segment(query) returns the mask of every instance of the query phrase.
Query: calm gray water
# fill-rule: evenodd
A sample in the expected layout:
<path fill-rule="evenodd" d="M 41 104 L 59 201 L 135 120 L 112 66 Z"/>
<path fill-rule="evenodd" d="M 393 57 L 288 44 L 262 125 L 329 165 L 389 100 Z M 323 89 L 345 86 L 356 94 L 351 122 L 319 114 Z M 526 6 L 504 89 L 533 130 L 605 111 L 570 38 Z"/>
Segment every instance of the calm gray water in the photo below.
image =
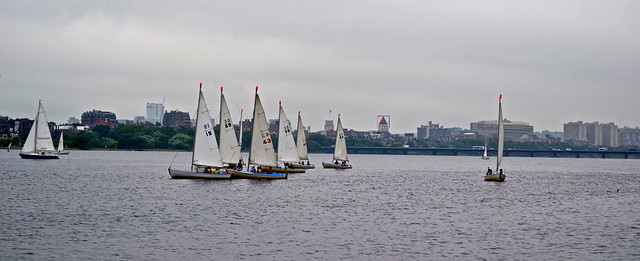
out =
<path fill-rule="evenodd" d="M 477 157 L 350 155 L 354 170 L 310 170 L 304 174 L 293 174 L 286 180 L 172 180 L 166 171 L 176 152 L 120 152 L 74 151 L 58 160 L 21 160 L 15 151 L 0 154 L 0 260 L 11 260 L 285 260 L 640 260 L 640 160 L 608 159 L 524 158 L 504 158 L 504 164 L 508 177 L 505 183 L 482 182 L 482 176 L 487 167 L 495 164 L 494 158 L 485 162 Z M 187 169 L 191 153 L 179 153 L 174 165 Z M 314 154 L 312 160 L 317 166 L 330 155 Z"/>

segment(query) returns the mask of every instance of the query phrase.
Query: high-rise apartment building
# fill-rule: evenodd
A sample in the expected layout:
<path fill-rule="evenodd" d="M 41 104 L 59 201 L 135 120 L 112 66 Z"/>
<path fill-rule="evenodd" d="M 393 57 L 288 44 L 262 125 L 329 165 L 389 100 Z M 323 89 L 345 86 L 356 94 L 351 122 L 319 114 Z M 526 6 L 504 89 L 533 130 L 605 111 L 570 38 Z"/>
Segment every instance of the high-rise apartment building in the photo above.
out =
<path fill-rule="evenodd" d="M 613 122 L 606 124 L 601 124 L 602 128 L 602 145 L 612 147 L 618 147 L 619 145 L 618 128 Z"/>
<path fill-rule="evenodd" d="M 602 127 L 600 123 L 598 122 L 595 122 L 591 123 L 585 123 L 586 135 L 587 141 L 592 144 L 598 146 L 602 145 Z"/>
<path fill-rule="evenodd" d="M 640 127 L 630 128 L 632 127 L 628 127 L 624 126 L 626 127 L 620 128 L 618 129 L 619 141 L 619 145 L 622 146 L 640 146 Z"/>
<path fill-rule="evenodd" d="M 605 124 L 602 124 L 598 122 L 589 123 L 585 123 L 581 121 L 576 122 L 571 122 L 564 124 L 564 137 L 566 142 L 581 143 L 586 143 L 597 146 L 606 146 L 615 147 L 619 146 L 619 135 L 618 127 L 613 122 Z"/>
<path fill-rule="evenodd" d="M 564 140 L 573 142 L 580 141 L 585 141 L 587 140 L 586 135 L 586 131 L 584 123 L 581 121 L 577 121 L 579 122 L 571 122 L 564 124 Z"/>

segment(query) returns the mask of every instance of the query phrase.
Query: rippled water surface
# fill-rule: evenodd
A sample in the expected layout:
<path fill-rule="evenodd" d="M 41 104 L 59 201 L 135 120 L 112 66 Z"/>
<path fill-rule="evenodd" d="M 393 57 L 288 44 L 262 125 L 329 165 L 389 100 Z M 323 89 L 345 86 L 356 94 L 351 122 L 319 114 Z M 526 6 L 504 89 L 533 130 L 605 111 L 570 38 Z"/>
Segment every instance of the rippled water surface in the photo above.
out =
<path fill-rule="evenodd" d="M 640 160 L 608 159 L 506 158 L 502 161 L 508 176 L 505 183 L 483 182 L 482 176 L 487 167 L 495 164 L 494 158 L 485 162 L 476 157 L 350 155 L 354 170 L 333 170 L 315 169 L 303 174 L 291 174 L 288 180 L 172 180 L 166 170 L 176 152 L 122 152 L 74 151 L 58 160 L 23 160 L 14 152 L 1 151 L 0 156 L 0 260 L 122 260 L 474 260 L 640 260 Z M 187 169 L 190 153 L 178 153 L 174 165 Z M 317 166 L 331 155 L 310 155 Z"/>

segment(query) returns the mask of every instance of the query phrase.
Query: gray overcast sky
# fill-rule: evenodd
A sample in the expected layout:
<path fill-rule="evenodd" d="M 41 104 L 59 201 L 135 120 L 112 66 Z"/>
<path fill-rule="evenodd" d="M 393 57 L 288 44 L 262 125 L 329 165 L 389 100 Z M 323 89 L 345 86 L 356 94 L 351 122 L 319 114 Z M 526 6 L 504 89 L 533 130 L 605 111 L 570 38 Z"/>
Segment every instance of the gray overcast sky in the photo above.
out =
<path fill-rule="evenodd" d="M 343 127 L 360 130 L 375 130 L 377 114 L 391 114 L 391 133 L 416 132 L 416 127 L 431 120 L 449 127 L 469 128 L 469 122 L 497 118 L 497 96 L 503 92 L 504 115 L 507 119 L 530 122 L 536 130 L 562 130 L 562 123 L 579 120 L 613 122 L 621 126 L 640 126 L 638 101 L 640 97 L 640 1 L 247 1 L 5 1 L 0 9 L 0 115 L 34 118 L 39 98 L 43 100 L 49 120 L 61 123 L 91 109 L 113 111 L 119 118 L 132 119 L 136 115 L 144 115 L 146 102 L 160 102 L 166 96 L 166 108 L 194 112 L 196 107 L 198 82 L 203 82 L 207 102 L 217 114 L 219 103 L 219 86 L 225 86 L 225 94 L 237 121 L 240 107 L 251 113 L 254 87 L 260 85 L 260 94 L 269 118 L 277 118 L 278 100 L 282 100 L 286 112 L 293 121 L 298 110 L 302 110 L 304 122 L 315 131 L 322 129 L 325 119 L 334 119 L 342 112 Z"/>

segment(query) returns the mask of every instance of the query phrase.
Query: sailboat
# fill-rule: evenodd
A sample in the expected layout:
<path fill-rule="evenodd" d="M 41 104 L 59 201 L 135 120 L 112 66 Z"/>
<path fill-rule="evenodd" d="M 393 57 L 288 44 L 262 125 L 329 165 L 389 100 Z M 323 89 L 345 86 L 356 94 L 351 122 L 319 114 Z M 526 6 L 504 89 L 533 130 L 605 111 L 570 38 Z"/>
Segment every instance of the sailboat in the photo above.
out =
<path fill-rule="evenodd" d="M 290 165 L 295 168 L 314 169 L 315 165 L 309 163 L 306 137 L 304 127 L 302 120 L 300 111 L 298 112 L 297 135 L 296 144 L 299 160 L 300 158 L 300 163 L 294 163 Z M 306 164 L 303 162 L 306 161 Z"/>
<path fill-rule="evenodd" d="M 12 145 L 12 143 L 10 143 L 7 148 L 7 151 L 10 152 L 10 149 Z"/>
<path fill-rule="evenodd" d="M 498 143 L 496 159 L 497 158 L 496 172 L 488 172 L 484 177 L 484 181 L 491 181 L 502 182 L 505 180 L 506 176 L 503 171 L 500 167 L 503 155 L 504 139 L 504 128 L 503 123 L 502 108 L 501 104 L 502 94 L 500 94 L 499 99 L 498 123 Z"/>
<path fill-rule="evenodd" d="M 59 159 L 58 155 L 54 154 L 55 150 L 48 123 L 44 109 L 41 101 L 39 101 L 38 112 L 36 115 L 35 119 L 24 145 L 19 155 L 24 159 Z"/>
<path fill-rule="evenodd" d="M 235 168 L 237 167 L 242 168 L 242 159 L 240 147 L 235 131 L 231 115 L 225 97 L 223 93 L 224 87 L 220 87 L 221 98 L 220 99 L 220 140 L 219 144 L 222 163 L 231 168 Z"/>
<path fill-rule="evenodd" d="M 483 155 L 481 159 L 486 160 L 490 159 L 489 155 L 488 157 L 488 151 L 487 153 L 488 148 L 487 147 L 487 143 L 485 143 Z"/>
<path fill-rule="evenodd" d="M 277 161 L 282 163 L 284 167 L 271 168 L 273 172 L 287 173 L 304 173 L 306 169 L 299 168 L 295 168 L 291 167 L 291 164 L 299 162 L 300 160 L 295 142 L 293 136 L 291 124 L 286 115 L 282 106 L 282 102 L 279 100 L 279 127 L 278 140 L 277 157 Z M 266 171 L 265 166 L 261 170 Z"/>
<path fill-rule="evenodd" d="M 196 128 L 194 144 L 192 155 L 192 165 L 191 170 L 179 170 L 173 169 L 169 166 L 168 171 L 172 178 L 207 179 L 227 179 L 231 176 L 224 170 L 211 119 L 210 114 L 201 89 L 203 84 L 200 84 L 199 96 L 196 123 Z"/>
<path fill-rule="evenodd" d="M 57 154 L 60 155 L 68 155 L 69 153 L 68 151 L 64 151 L 64 146 L 63 135 L 64 135 L 62 131 L 60 134 L 59 145 L 58 143 Z"/>
<path fill-rule="evenodd" d="M 274 179 L 287 179 L 287 173 L 274 173 L 272 169 L 278 167 L 276 157 L 269 127 L 263 107 L 258 94 L 258 88 L 256 85 L 255 94 L 252 133 L 250 151 L 247 168 L 247 170 L 238 170 L 228 169 L 227 172 L 231 174 L 232 178 Z M 266 171 L 260 169 L 264 167 Z"/>
<path fill-rule="evenodd" d="M 347 150 L 344 132 L 340 118 L 340 114 L 338 114 L 338 119 L 336 133 L 336 138 L 333 157 L 333 163 L 322 163 L 324 168 L 346 169 L 350 169 L 353 167 L 348 162 Z"/>

